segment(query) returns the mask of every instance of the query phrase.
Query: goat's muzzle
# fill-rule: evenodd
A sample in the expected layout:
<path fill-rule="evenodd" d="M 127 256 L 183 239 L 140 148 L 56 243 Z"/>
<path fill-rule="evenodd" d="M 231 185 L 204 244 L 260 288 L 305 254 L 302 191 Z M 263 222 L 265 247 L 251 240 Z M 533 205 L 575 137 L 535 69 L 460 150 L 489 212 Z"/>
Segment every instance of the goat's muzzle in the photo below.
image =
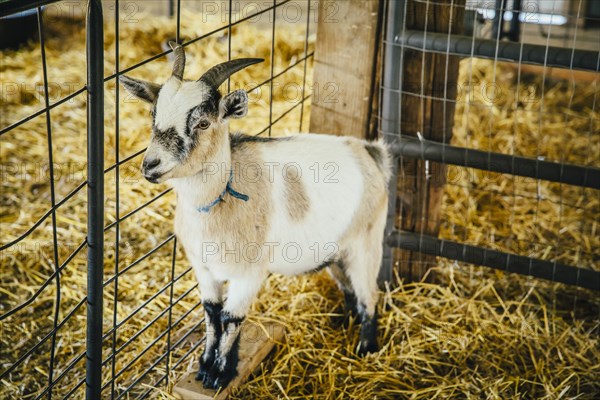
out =
<path fill-rule="evenodd" d="M 146 157 L 143 161 L 141 171 L 145 179 L 152 183 L 159 183 L 159 178 L 165 173 L 158 170 L 159 169 L 161 162 L 159 158 L 151 159 L 146 159 Z"/>

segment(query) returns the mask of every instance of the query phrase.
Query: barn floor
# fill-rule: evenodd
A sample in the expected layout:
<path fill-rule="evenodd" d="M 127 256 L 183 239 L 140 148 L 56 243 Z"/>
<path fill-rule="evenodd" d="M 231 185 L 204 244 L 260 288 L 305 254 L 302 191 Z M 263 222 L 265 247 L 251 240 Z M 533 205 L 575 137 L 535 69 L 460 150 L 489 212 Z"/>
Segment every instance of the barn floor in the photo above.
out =
<path fill-rule="evenodd" d="M 371 399 L 494 398 L 592 399 L 600 396 L 600 299 L 597 293 L 441 260 L 434 270 L 438 283 L 401 283 L 381 295 L 380 352 L 361 360 L 355 356 L 358 327 L 335 328 L 331 323 L 342 303 L 338 291 L 325 273 L 294 278 L 270 277 L 250 315 L 251 322 L 275 320 L 287 326 L 286 341 L 232 397 L 242 399 L 283 398 Z M 597 192 L 499 176 L 486 176 L 470 170 L 451 169 L 444 202 L 442 236 L 520 253 L 600 269 L 597 251 L 600 246 L 600 199 Z M 499 64 L 496 75 L 507 96 L 492 102 L 475 93 L 462 93 L 457 109 L 454 136 L 455 144 L 579 163 L 600 166 L 600 117 L 598 109 L 598 81 L 573 85 L 559 81 L 542 82 L 538 76 L 520 77 Z M 173 244 L 170 240 L 149 258 L 143 259 L 119 278 L 116 297 L 114 283 L 105 288 L 105 332 L 113 326 L 113 311 L 123 324 L 114 340 L 117 348 L 131 339 L 115 359 L 115 392 L 123 391 L 165 351 L 167 338 L 151 343 L 165 332 L 170 320 L 162 312 L 169 304 L 169 290 L 151 300 L 152 296 L 170 281 Z M 46 121 L 43 114 L 1 137 L 2 189 L 0 196 L 0 227 L 3 245 L 25 233 L 50 207 Z M 1 253 L 0 311 L 4 313 L 32 296 L 54 270 L 51 218 L 47 218 L 27 239 Z M 107 231 L 105 278 L 114 277 L 116 263 L 121 270 L 170 237 L 174 195 L 169 192 L 120 223 L 117 248 L 115 227 Z M 56 195 L 58 202 L 85 180 L 86 95 L 79 95 L 53 110 L 51 116 Z M 2 128 L 43 107 L 43 82 L 39 46 L 33 43 L 19 50 L 0 52 L 2 81 L 7 83 L 0 109 Z M 54 18 L 49 24 L 47 48 L 51 102 L 56 101 L 85 84 L 84 24 Z M 59 321 L 73 313 L 56 338 L 55 378 L 85 349 L 85 309 L 80 303 L 86 294 L 85 247 L 61 273 Z M 52 283 L 25 309 L 1 322 L 1 373 L 52 329 L 57 288 Z M 138 173 L 139 155 L 119 168 L 120 198 L 116 202 L 114 170 L 107 174 L 106 193 L 107 224 L 132 211 L 168 188 L 147 184 Z M 160 44 L 173 36 L 174 21 L 153 16 L 142 23 L 120 25 L 121 70 L 161 51 Z M 49 343 L 1 382 L 0 398 L 33 399 L 48 383 Z M 56 212 L 59 263 L 63 263 L 85 238 L 86 200 L 85 189 L 65 202 Z M 147 141 L 148 109 L 121 93 L 119 155 L 120 160 L 143 149 Z M 228 57 L 225 30 L 188 47 L 187 77 L 195 77 L 208 67 Z M 270 57 L 271 33 L 246 22 L 233 29 L 232 56 Z M 275 74 L 303 56 L 305 32 L 300 28 L 277 30 Z M 194 289 L 173 308 L 172 322 L 182 318 L 168 339 L 173 343 L 198 322 L 203 314 L 200 307 L 184 316 L 199 300 Z M 275 119 L 294 104 L 288 91 L 302 84 L 302 62 L 280 77 L 274 91 L 273 115 Z M 158 398 L 170 398 L 171 385 L 190 368 L 197 353 L 171 373 L 168 387 L 153 388 L 152 378 L 164 375 L 167 359 L 131 392 L 139 395 L 147 390 Z M 249 116 L 232 128 L 258 134 L 268 122 L 268 87 L 252 100 Z M 114 81 L 107 83 L 106 112 L 106 166 L 116 162 Z M 494 64 L 475 60 L 463 60 L 460 81 L 494 82 Z M 269 60 L 260 68 L 251 68 L 236 75 L 231 87 L 250 87 L 269 78 Z M 132 76 L 161 81 L 170 75 L 170 63 L 161 58 L 132 72 Z M 55 395 L 65 394 L 85 376 L 84 359 L 79 359 L 54 390 Z M 288 135 L 299 130 L 300 106 L 276 123 L 273 134 Z M 210 31 L 210 24 L 191 24 L 201 17 L 183 13 L 182 36 L 187 39 Z M 114 29 L 106 25 L 106 74 L 114 72 Z M 189 272 L 173 286 L 176 299 L 196 284 Z M 182 251 L 177 249 L 175 277 L 189 269 Z M 532 101 L 519 103 L 511 93 L 534 88 Z M 168 362 L 176 363 L 192 344 L 184 341 Z M 105 340 L 105 358 L 111 354 L 112 334 Z M 304 110 L 304 131 L 308 125 L 309 105 Z M 112 364 L 108 362 L 104 376 L 110 380 Z M 311 87 L 311 65 L 309 61 L 307 87 Z M 73 397 L 83 398 L 80 388 Z"/>

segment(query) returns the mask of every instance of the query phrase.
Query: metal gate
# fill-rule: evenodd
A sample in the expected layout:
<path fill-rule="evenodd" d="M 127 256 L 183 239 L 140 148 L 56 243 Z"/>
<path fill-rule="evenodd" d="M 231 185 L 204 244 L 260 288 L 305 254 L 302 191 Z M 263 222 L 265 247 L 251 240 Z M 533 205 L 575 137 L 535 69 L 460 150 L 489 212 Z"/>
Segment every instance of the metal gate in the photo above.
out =
<path fill-rule="evenodd" d="M 420 280 L 437 256 L 600 291 L 600 272 L 597 265 L 567 265 L 555 259 L 542 259 L 481 246 L 462 243 L 454 239 L 438 238 L 439 218 L 431 209 L 440 206 L 429 202 L 432 191 L 444 186 L 445 178 L 444 164 L 559 183 L 592 190 L 592 196 L 598 196 L 600 188 L 600 169 L 592 165 L 573 165 L 560 160 L 546 160 L 539 153 L 535 158 L 498 152 L 450 145 L 457 94 L 458 58 L 475 58 L 492 60 L 495 68 L 499 61 L 516 63 L 520 81 L 522 65 L 541 66 L 543 75 L 550 67 L 596 73 L 600 72 L 600 33 L 590 49 L 579 49 L 584 30 L 582 21 L 596 21 L 593 17 L 584 18 L 582 1 L 572 2 L 573 14 L 550 10 L 545 15 L 535 0 L 527 2 L 499 0 L 495 2 L 412 0 L 388 1 L 387 26 L 382 94 L 382 107 L 380 131 L 400 160 L 391 183 L 386 242 L 382 277 L 389 280 L 398 258 L 393 249 L 398 248 L 414 256 L 402 257 L 400 262 L 401 276 Z M 565 19 L 564 40 L 570 47 L 550 46 L 551 32 L 547 32 L 545 44 L 532 44 L 521 38 L 521 25 L 533 18 L 546 20 L 551 29 L 554 20 Z M 484 18 L 493 21 L 491 37 L 482 37 L 472 30 Z M 580 135 L 598 135 L 597 121 L 590 117 L 589 129 Z M 406 195 L 417 203 L 398 201 L 395 195 L 399 189 L 398 200 Z M 597 247 L 588 257 L 597 261 L 600 257 Z M 420 64 L 419 68 L 411 70 L 414 74 L 407 73 L 408 64 Z M 598 156 L 591 145 L 589 158 L 593 162 Z M 597 108 L 598 96 L 596 92 L 591 112 Z M 581 223 L 593 224 L 596 214 Z M 542 83 L 540 102 L 544 101 L 545 89 Z M 464 34 L 464 25 L 471 27 L 470 35 Z M 569 204 L 561 193 L 560 204 Z M 560 245 L 554 245 L 553 251 L 562 252 Z M 510 28 L 506 28 L 504 20 L 510 20 Z M 403 190 L 397 187 L 403 181 Z"/>

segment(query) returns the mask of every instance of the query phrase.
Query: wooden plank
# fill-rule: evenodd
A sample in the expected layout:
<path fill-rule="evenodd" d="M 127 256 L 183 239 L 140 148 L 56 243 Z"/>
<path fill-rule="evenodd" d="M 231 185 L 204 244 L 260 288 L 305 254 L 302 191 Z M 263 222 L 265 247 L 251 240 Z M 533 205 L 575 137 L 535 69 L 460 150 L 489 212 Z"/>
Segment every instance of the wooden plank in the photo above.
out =
<path fill-rule="evenodd" d="M 380 44 L 379 14 L 380 0 L 320 0 L 319 5 L 319 14 L 314 60 L 314 79 L 311 112 L 310 131 L 363 138 L 368 136 L 371 123 L 373 96 L 377 97 L 376 83 L 373 82 L 377 66 L 376 61 Z"/>
<path fill-rule="evenodd" d="M 401 113 L 401 131 L 403 135 L 416 136 L 419 131 L 424 138 L 448 143 L 452 136 L 459 62 L 458 57 L 427 53 L 406 49 L 404 55 L 403 68 L 403 89 Z M 398 179 L 398 193 L 401 200 L 397 202 L 400 215 L 400 229 L 437 236 L 439 232 L 441 204 L 445 179 L 445 168 L 442 164 L 432 163 L 427 166 L 423 160 L 402 160 L 399 168 Z M 422 30 L 430 32 L 461 33 L 463 29 L 465 0 L 439 0 L 428 2 L 407 0 L 406 15 L 406 29 Z M 421 280 L 431 267 L 436 265 L 437 258 L 407 251 L 396 251 L 399 275 L 409 281 Z"/>
<path fill-rule="evenodd" d="M 269 353 L 277 343 L 281 343 L 284 339 L 285 335 L 285 328 L 282 324 L 274 322 L 268 322 L 263 325 L 246 321 L 242 328 L 240 340 L 240 347 L 238 371 L 238 375 L 225 389 L 218 393 L 215 390 L 205 389 L 201 382 L 194 380 L 198 366 L 197 361 L 194 366 L 194 372 L 186 374 L 182 378 L 173 388 L 173 395 L 180 399 L 191 400 L 226 399 L 232 390 L 242 384 L 258 366 Z"/>

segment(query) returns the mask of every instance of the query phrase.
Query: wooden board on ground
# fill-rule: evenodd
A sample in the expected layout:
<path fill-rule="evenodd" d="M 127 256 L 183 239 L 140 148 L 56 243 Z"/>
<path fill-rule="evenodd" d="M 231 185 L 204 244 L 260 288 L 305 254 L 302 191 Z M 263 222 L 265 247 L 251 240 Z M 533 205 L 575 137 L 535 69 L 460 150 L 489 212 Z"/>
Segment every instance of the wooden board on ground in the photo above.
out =
<path fill-rule="evenodd" d="M 232 381 L 228 387 L 217 394 L 216 390 L 205 389 L 201 382 L 194 380 L 198 366 L 195 362 L 194 372 L 186 374 L 173 388 L 173 395 L 178 398 L 186 400 L 191 400 L 226 399 L 233 388 L 237 387 L 244 382 L 270 352 L 276 344 L 284 341 L 285 331 L 284 326 L 279 323 L 273 322 L 268 322 L 263 325 L 250 322 L 246 322 L 242 328 L 240 340 L 240 359 L 238 367 L 238 376 Z"/>

